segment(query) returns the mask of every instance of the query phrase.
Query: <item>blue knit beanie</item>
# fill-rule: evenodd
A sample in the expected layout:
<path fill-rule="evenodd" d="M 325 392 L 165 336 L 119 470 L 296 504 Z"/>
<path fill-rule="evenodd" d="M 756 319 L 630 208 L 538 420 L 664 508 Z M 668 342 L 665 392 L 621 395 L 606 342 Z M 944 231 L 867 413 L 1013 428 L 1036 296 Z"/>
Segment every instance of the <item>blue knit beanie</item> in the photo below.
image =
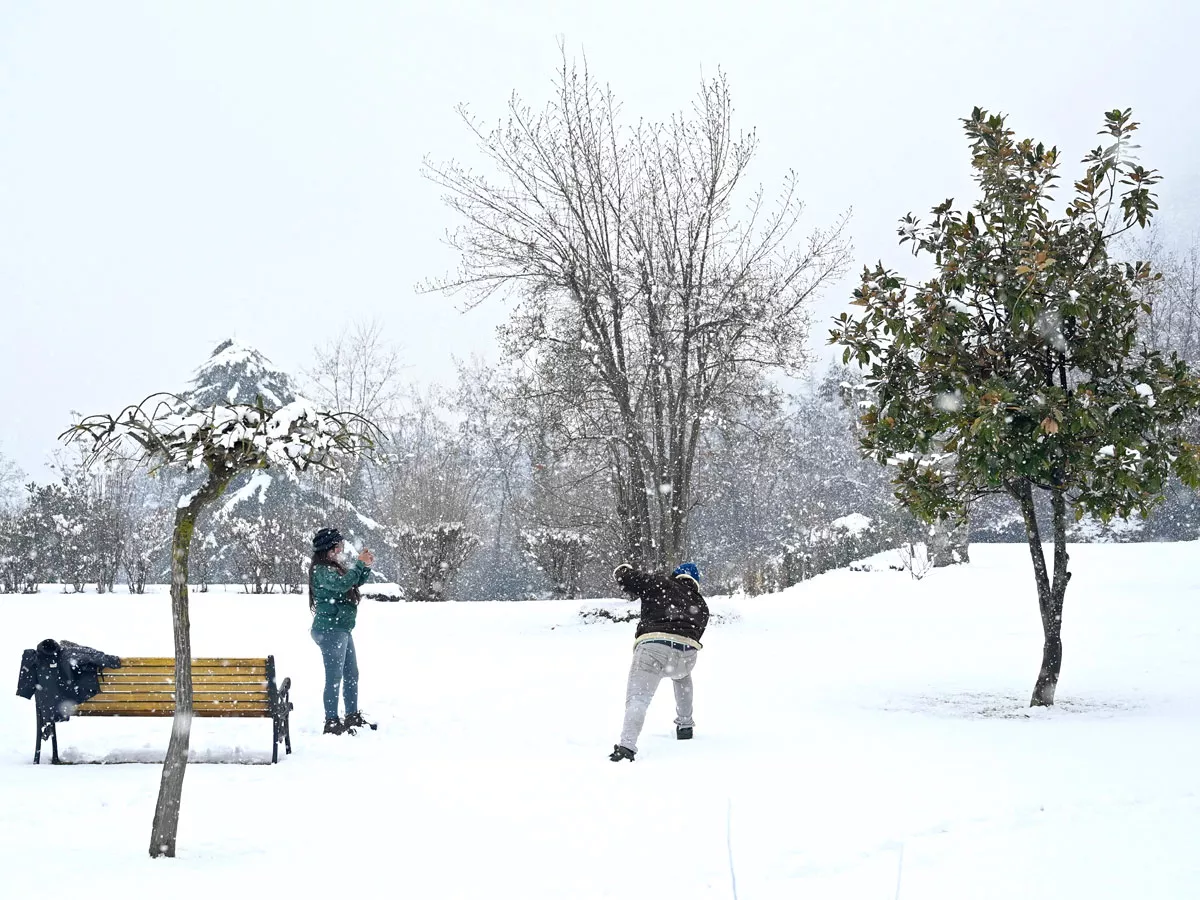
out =
<path fill-rule="evenodd" d="M 697 566 L 691 562 L 685 562 L 679 566 L 673 571 L 672 576 L 676 578 L 681 577 L 687 577 L 692 579 L 698 585 L 700 581 L 700 574 Z"/>

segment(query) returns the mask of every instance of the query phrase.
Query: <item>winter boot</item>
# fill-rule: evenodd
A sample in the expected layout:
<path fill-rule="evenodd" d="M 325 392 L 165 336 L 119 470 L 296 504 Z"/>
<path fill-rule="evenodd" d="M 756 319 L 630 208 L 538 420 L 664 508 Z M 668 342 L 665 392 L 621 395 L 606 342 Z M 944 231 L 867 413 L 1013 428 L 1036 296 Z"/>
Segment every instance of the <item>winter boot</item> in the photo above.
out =
<path fill-rule="evenodd" d="M 617 763 L 623 759 L 627 759 L 630 761 L 634 761 L 636 751 L 627 748 L 621 745 L 614 745 L 614 750 L 609 759 Z"/>
<path fill-rule="evenodd" d="M 343 722 L 347 728 L 369 728 L 374 731 L 378 729 L 378 724 L 370 722 L 364 719 L 360 711 L 347 713 Z"/>
<path fill-rule="evenodd" d="M 690 740 L 693 736 L 693 726 L 677 726 L 676 731 L 677 740 Z"/>
<path fill-rule="evenodd" d="M 326 718 L 323 730 L 323 734 L 330 734 L 339 735 L 344 733 L 348 730 L 346 724 L 340 719 L 336 717 Z"/>

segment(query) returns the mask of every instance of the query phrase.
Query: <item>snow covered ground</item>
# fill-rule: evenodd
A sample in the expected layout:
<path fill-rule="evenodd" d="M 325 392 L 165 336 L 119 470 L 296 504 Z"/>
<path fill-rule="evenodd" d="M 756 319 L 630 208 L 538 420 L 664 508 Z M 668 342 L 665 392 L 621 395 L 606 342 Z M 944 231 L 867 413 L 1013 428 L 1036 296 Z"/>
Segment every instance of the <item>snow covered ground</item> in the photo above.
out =
<path fill-rule="evenodd" d="M 380 732 L 341 737 L 319 735 L 321 674 L 303 597 L 194 594 L 192 611 L 195 655 L 276 655 L 279 671 L 294 681 L 293 754 L 278 765 L 198 765 L 188 768 L 177 859 L 152 861 L 145 855 L 160 767 L 153 765 L 32 766 L 33 704 L 10 695 L 0 709 L 0 896 L 312 897 L 327 889 L 416 898 L 730 898 L 743 898 L 895 898 L 922 900 L 978 898 L 1192 898 L 1200 896 L 1200 579 L 1196 544 L 1073 547 L 1059 708 L 1045 712 L 1025 708 L 1040 657 L 1040 633 L 1027 553 L 1022 546 L 974 546 L 971 566 L 934 572 L 919 582 L 897 571 L 833 572 L 777 596 L 714 601 L 714 610 L 741 614 L 710 629 L 696 674 L 697 736 L 690 744 L 674 741 L 669 686 L 655 699 L 635 764 L 606 760 L 619 728 L 633 625 L 579 620 L 580 603 L 409 604 L 364 602 L 357 631 L 364 709 L 380 721 Z M 171 655 L 166 598 L 52 594 L 1 598 L 0 656 L 16 674 L 21 649 L 52 635 L 127 655 Z M 76 763 L 161 761 L 170 720 L 75 719 L 59 727 L 65 758 Z M 270 759 L 269 721 L 196 720 L 194 759 L 248 764 Z"/>

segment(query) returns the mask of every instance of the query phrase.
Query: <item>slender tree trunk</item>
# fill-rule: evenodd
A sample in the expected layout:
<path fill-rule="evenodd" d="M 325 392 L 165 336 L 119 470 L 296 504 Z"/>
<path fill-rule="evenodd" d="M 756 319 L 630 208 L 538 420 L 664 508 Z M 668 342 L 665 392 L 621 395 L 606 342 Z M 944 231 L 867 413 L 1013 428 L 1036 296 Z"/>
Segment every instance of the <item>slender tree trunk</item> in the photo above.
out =
<path fill-rule="evenodd" d="M 1031 699 L 1031 706 L 1054 706 L 1057 683 L 1061 671 L 1062 657 L 1061 625 L 1065 590 L 1071 576 L 1067 568 L 1069 558 L 1066 549 L 1066 497 L 1061 489 L 1051 490 L 1053 540 L 1054 544 L 1053 573 L 1048 569 L 1042 545 L 1031 485 L 1027 480 L 1009 486 L 1010 491 L 1020 504 L 1025 525 L 1038 591 L 1039 610 L 1044 634 L 1043 658 Z"/>
<path fill-rule="evenodd" d="M 175 655 L 175 712 L 154 815 L 149 853 L 152 858 L 163 856 L 174 857 L 183 783 L 190 742 L 190 730 L 193 712 L 193 686 L 191 674 L 191 654 L 188 594 L 188 559 L 197 516 L 205 505 L 220 496 L 231 479 L 232 473 L 211 473 L 204 486 L 184 505 L 177 508 L 173 535 L 171 596 Z"/>
<path fill-rule="evenodd" d="M 635 564 L 641 566 L 658 566 L 662 564 L 660 557 L 662 550 L 661 544 L 656 546 L 655 531 L 651 517 L 650 504 L 651 485 L 638 446 L 629 446 L 627 458 L 627 495 L 628 511 L 625 526 L 629 558 Z"/>
<path fill-rule="evenodd" d="M 1044 636 L 1043 659 L 1031 700 L 1031 706 L 1054 706 L 1056 689 L 1062 663 L 1062 649 L 1061 630 L 1065 591 L 1071 575 L 1067 568 L 1069 558 L 1066 549 L 1066 501 L 1062 490 L 1054 490 L 1051 497 L 1053 516 L 1054 546 L 1054 561 L 1053 580 L 1047 597 L 1039 596 L 1039 604 Z"/>
<path fill-rule="evenodd" d="M 929 554 L 934 569 L 969 562 L 969 522 L 955 523 L 951 521 L 934 522 L 930 529 Z"/>

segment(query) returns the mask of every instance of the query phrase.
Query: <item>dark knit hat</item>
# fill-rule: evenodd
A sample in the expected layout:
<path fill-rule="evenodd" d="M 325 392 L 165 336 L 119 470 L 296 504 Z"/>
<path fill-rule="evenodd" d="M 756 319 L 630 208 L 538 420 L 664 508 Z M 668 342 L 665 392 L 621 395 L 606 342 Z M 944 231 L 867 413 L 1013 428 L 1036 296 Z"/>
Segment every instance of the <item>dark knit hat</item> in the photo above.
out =
<path fill-rule="evenodd" d="M 327 551 L 335 547 L 344 540 L 343 535 L 335 528 L 322 528 L 315 535 L 312 542 L 312 548 L 314 553 Z"/>

